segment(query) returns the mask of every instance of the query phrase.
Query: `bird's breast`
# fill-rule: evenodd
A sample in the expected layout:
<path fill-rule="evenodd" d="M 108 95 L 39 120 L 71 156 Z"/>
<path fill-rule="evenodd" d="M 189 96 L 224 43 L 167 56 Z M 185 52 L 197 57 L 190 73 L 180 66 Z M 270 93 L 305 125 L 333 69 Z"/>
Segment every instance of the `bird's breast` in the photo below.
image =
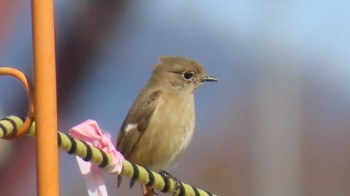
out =
<path fill-rule="evenodd" d="M 193 95 L 182 96 L 174 95 L 162 96 L 159 106 L 153 116 L 147 129 L 141 139 L 140 144 L 146 144 L 143 146 L 137 146 L 137 156 L 142 156 L 143 163 L 140 164 L 156 170 L 164 169 L 173 164 L 177 161 L 189 144 L 193 134 L 195 126 L 195 112 Z"/>

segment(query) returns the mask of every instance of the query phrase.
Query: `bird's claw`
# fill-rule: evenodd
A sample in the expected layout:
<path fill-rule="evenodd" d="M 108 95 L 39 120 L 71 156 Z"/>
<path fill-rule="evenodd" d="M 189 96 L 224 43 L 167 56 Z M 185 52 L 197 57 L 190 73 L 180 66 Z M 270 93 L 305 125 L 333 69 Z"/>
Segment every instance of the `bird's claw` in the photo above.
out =
<path fill-rule="evenodd" d="M 158 173 L 161 175 L 167 178 L 167 179 L 171 179 L 175 181 L 176 182 L 175 186 L 174 195 L 176 195 L 176 193 L 180 190 L 181 186 L 181 183 L 176 177 L 164 170 L 162 170 Z"/>

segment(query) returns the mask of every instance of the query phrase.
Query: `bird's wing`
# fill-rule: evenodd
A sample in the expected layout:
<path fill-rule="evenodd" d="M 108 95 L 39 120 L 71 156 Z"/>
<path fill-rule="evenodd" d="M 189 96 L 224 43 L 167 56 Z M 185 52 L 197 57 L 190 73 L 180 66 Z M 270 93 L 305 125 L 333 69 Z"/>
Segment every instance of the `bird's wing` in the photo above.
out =
<path fill-rule="evenodd" d="M 117 147 L 120 152 L 124 155 L 127 160 L 140 139 L 147 128 L 152 118 L 156 111 L 159 106 L 161 95 L 161 91 L 159 90 L 149 94 L 143 94 L 143 97 L 139 96 L 131 108 L 128 114 L 121 127 L 121 129 L 118 135 L 117 142 Z M 145 100 L 142 103 L 141 100 Z"/>

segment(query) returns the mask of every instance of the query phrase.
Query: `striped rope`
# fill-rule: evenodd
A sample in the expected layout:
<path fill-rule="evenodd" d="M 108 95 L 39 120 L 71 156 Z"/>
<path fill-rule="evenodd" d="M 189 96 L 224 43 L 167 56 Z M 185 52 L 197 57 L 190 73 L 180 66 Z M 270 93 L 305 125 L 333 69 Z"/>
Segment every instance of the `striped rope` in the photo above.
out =
<path fill-rule="evenodd" d="M 134 164 L 124 159 L 123 164 L 123 168 L 120 174 L 122 176 L 124 176 L 132 180 L 135 180 L 142 184 L 152 187 L 166 193 L 172 193 L 173 195 L 184 196 L 210 196 L 215 195 L 204 190 L 197 188 L 193 186 L 173 179 L 166 176 L 150 170 L 141 166 Z M 91 146 L 85 142 L 74 138 L 62 132 L 58 132 L 58 143 L 59 147 L 65 151 L 70 154 L 74 154 L 82 158 L 83 160 L 92 162 L 102 168 L 106 167 L 110 163 L 111 159 L 110 155 L 95 147 Z M 16 133 L 16 130 L 23 125 L 24 119 L 20 118 L 16 116 L 10 116 L 4 118 L 0 120 L 0 139 L 3 139 L 12 134 Z M 35 135 L 35 123 L 33 123 L 27 133 L 27 135 L 34 137 Z"/>

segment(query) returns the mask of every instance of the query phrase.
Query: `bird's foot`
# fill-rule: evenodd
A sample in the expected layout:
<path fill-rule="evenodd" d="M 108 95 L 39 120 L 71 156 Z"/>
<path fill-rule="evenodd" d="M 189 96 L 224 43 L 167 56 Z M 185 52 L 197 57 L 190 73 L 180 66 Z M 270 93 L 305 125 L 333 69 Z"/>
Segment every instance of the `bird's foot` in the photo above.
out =
<path fill-rule="evenodd" d="M 176 194 L 180 189 L 181 187 L 181 183 L 176 177 L 169 173 L 164 170 L 162 170 L 158 173 L 162 176 L 168 179 L 170 179 L 174 180 L 176 184 L 175 185 L 174 195 L 176 195 Z"/>

